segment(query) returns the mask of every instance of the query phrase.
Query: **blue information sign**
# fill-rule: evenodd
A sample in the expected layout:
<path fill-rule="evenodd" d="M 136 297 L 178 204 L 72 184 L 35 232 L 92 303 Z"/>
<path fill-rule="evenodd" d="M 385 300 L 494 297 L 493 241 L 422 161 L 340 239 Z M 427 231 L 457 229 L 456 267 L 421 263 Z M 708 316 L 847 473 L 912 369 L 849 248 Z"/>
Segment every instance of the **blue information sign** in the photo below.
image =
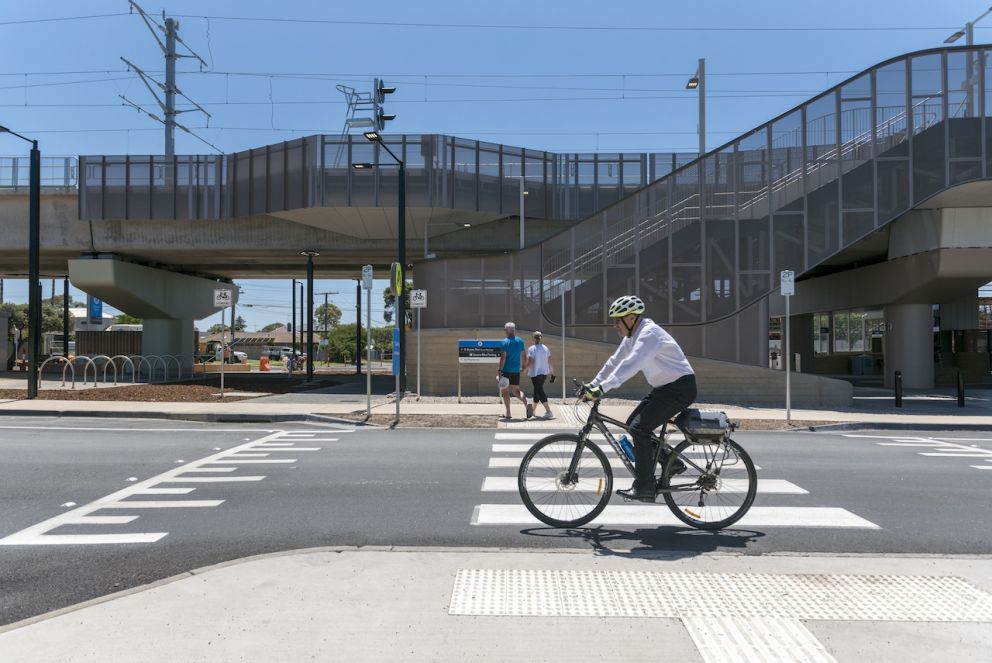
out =
<path fill-rule="evenodd" d="M 88 312 L 89 322 L 92 324 L 102 324 L 103 319 L 102 316 L 102 300 L 92 296 L 88 296 Z"/>
<path fill-rule="evenodd" d="M 393 332 L 392 361 L 392 376 L 399 376 L 400 364 L 400 350 L 399 329 L 394 327 Z"/>

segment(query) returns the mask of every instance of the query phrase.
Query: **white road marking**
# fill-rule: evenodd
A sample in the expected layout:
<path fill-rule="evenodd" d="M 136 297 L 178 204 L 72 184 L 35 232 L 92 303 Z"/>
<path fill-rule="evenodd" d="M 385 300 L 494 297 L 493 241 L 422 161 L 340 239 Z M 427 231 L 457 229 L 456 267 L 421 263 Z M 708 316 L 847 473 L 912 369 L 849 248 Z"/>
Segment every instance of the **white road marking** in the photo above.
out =
<path fill-rule="evenodd" d="M 892 440 L 883 442 L 875 442 L 880 446 L 920 448 L 925 448 L 927 451 L 916 451 L 917 455 L 928 457 L 984 458 L 992 462 L 992 450 L 983 449 L 977 445 L 965 445 L 960 442 L 976 441 L 985 442 L 992 441 L 984 438 L 942 438 L 862 435 L 846 434 L 845 437 Z M 970 465 L 970 467 L 978 469 L 983 466 Z"/>
<path fill-rule="evenodd" d="M 519 468 L 523 457 L 490 457 L 488 468 Z M 601 467 L 600 462 L 589 453 L 584 455 L 584 459 L 581 466 L 594 468 Z M 611 467 L 616 468 L 625 468 L 624 462 L 615 456 L 609 456 L 608 461 Z M 696 454 L 686 454 L 691 458 L 696 459 L 700 457 Z M 760 466 L 755 465 L 755 470 L 762 470 Z"/>
<path fill-rule="evenodd" d="M 264 475 L 257 475 L 253 476 L 229 476 L 207 477 L 179 477 L 162 480 L 163 483 L 211 483 L 234 482 L 248 482 L 261 481 L 267 477 Z"/>
<path fill-rule="evenodd" d="M 508 433 L 498 432 L 494 434 L 496 440 L 531 440 L 536 441 L 558 433 Z M 667 434 L 666 441 L 681 441 L 686 438 L 679 432 Z M 597 440 L 605 440 L 605 436 L 600 433 L 591 433 L 588 439 Z M 568 432 L 574 434 L 574 431 L 563 431 Z M 613 437 L 620 437 L 618 435 Z"/>
<path fill-rule="evenodd" d="M 139 516 L 81 516 L 65 524 L 126 524 L 137 519 Z"/>
<path fill-rule="evenodd" d="M 233 472 L 239 468 L 233 467 L 228 467 L 206 468 L 194 467 L 192 468 L 188 467 L 184 473 L 214 473 Z"/>
<path fill-rule="evenodd" d="M 301 447 L 291 446 L 289 447 L 272 448 L 268 447 L 258 447 L 271 451 L 318 451 L 323 448 L 317 447 Z M 245 457 L 242 455 L 238 457 Z"/>
<path fill-rule="evenodd" d="M 204 461 L 204 464 L 228 464 L 232 463 L 245 464 L 266 464 L 289 463 L 297 462 L 296 459 L 240 459 L 236 457 L 230 458 L 219 458 L 216 460 Z"/>
<path fill-rule="evenodd" d="M 262 444 L 256 445 L 256 448 L 263 448 L 286 447 L 291 447 L 296 443 L 292 442 L 270 442 Z"/>
<path fill-rule="evenodd" d="M 157 485 L 179 479 L 179 483 L 197 481 L 192 477 L 181 478 L 188 471 L 214 463 L 283 462 L 296 462 L 292 460 L 220 460 L 223 456 L 250 449 L 257 444 L 267 442 L 280 436 L 277 432 L 179 467 L 174 468 L 148 479 L 131 485 L 87 504 L 43 521 L 0 539 L 0 546 L 11 545 L 54 545 L 95 544 L 150 543 L 167 536 L 169 532 L 142 532 L 115 534 L 51 534 L 50 532 L 66 524 L 78 523 L 81 519 L 100 509 L 139 509 L 160 508 L 213 507 L 223 504 L 223 500 L 125 501 L 128 497 L 153 494 L 181 494 L 192 492 L 193 488 L 164 488 Z M 215 479 L 209 476 L 200 479 Z M 232 479 L 241 477 L 223 477 Z"/>
<path fill-rule="evenodd" d="M 977 465 L 971 465 L 970 467 L 981 470 L 992 470 L 992 465 L 985 466 Z"/>
<path fill-rule="evenodd" d="M 758 479 L 757 492 L 763 494 L 809 494 L 808 491 L 786 480 L 768 479 Z M 489 476 L 484 479 L 481 491 L 486 492 L 518 492 L 518 477 L 501 477 Z M 551 492 L 555 490 L 555 481 L 550 478 L 539 479 L 531 478 L 528 481 L 528 490 L 532 492 Z M 725 479 L 721 488 L 721 492 L 728 493 L 737 493 L 746 491 L 748 482 L 744 479 Z M 580 483 L 576 490 L 582 492 L 595 492 L 598 486 L 591 482 Z"/>
<path fill-rule="evenodd" d="M 261 458 L 268 457 L 270 453 L 248 453 L 243 452 L 236 454 L 230 454 L 226 457 L 233 458 Z"/>
<path fill-rule="evenodd" d="M 730 528 L 767 527 L 880 529 L 877 525 L 842 508 L 818 507 L 752 507 L 741 520 Z M 586 527 L 601 525 L 659 526 L 663 525 L 686 526 L 663 505 L 609 505 L 601 515 L 589 523 Z M 523 505 L 493 504 L 481 504 L 476 506 L 471 522 L 474 525 L 542 525 L 539 521 L 531 515 Z M 703 507 L 704 511 L 713 507 Z"/>
<path fill-rule="evenodd" d="M 154 501 L 138 501 L 121 501 L 106 503 L 100 508 L 107 509 L 124 509 L 141 508 L 145 509 L 164 508 L 207 508 L 219 506 L 226 500 L 176 500 Z"/>

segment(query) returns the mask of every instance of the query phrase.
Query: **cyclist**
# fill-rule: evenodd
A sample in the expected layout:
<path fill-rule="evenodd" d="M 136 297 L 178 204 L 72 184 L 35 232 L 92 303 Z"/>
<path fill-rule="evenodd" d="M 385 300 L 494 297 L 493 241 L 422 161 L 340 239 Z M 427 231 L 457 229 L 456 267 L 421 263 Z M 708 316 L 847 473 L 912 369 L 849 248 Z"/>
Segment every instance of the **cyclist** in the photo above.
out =
<path fill-rule="evenodd" d="M 598 400 L 605 392 L 618 387 L 641 371 L 653 389 L 632 412 L 627 421 L 634 440 L 635 460 L 635 480 L 630 490 L 618 490 L 617 494 L 625 498 L 654 503 L 656 496 L 656 480 L 653 462 L 655 447 L 651 439 L 652 431 L 694 402 L 697 392 L 694 371 L 674 338 L 652 320 L 643 316 L 646 306 L 638 296 L 626 295 L 615 299 L 607 311 L 621 340 L 618 348 L 590 383 L 582 385 L 583 399 Z M 685 470 L 685 465 L 679 460 L 673 469 L 675 474 Z M 670 451 L 664 450 L 658 462 L 665 464 Z"/>

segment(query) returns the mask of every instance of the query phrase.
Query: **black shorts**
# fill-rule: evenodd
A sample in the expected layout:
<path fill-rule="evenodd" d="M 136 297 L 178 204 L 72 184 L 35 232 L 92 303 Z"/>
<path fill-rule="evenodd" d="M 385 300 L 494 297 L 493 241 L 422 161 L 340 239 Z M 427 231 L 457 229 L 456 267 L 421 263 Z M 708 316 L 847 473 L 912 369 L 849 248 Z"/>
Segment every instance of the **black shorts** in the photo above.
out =
<path fill-rule="evenodd" d="M 500 371 L 501 375 L 509 380 L 509 385 L 515 385 L 519 386 L 520 382 L 520 372 L 514 372 L 512 373 L 504 371 Z"/>

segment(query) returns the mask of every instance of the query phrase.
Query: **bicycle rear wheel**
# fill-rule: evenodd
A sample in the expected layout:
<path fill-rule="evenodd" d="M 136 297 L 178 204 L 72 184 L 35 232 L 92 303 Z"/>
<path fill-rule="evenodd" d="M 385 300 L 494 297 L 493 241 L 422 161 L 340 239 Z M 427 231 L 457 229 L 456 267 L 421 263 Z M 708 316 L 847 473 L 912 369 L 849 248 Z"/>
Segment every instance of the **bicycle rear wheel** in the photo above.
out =
<path fill-rule="evenodd" d="M 580 441 L 577 434 L 559 434 L 550 436 L 536 443 L 524 456 L 518 472 L 518 489 L 522 500 L 529 512 L 542 522 L 553 527 L 576 527 L 586 524 L 600 514 L 610 500 L 613 481 L 612 469 L 606 456 L 597 444 L 589 441 L 585 444 L 575 476 L 569 476 L 569 466 Z"/>
<path fill-rule="evenodd" d="M 718 442 L 686 440 L 678 445 L 667 461 L 661 478 L 660 487 L 669 491 L 664 493 L 665 501 L 674 515 L 687 524 L 698 529 L 717 530 L 728 527 L 744 516 L 754 502 L 757 485 L 757 476 L 752 460 L 741 446 L 729 438 Z M 683 473 L 671 477 L 671 471 L 680 455 L 684 457 L 687 467 Z"/>

